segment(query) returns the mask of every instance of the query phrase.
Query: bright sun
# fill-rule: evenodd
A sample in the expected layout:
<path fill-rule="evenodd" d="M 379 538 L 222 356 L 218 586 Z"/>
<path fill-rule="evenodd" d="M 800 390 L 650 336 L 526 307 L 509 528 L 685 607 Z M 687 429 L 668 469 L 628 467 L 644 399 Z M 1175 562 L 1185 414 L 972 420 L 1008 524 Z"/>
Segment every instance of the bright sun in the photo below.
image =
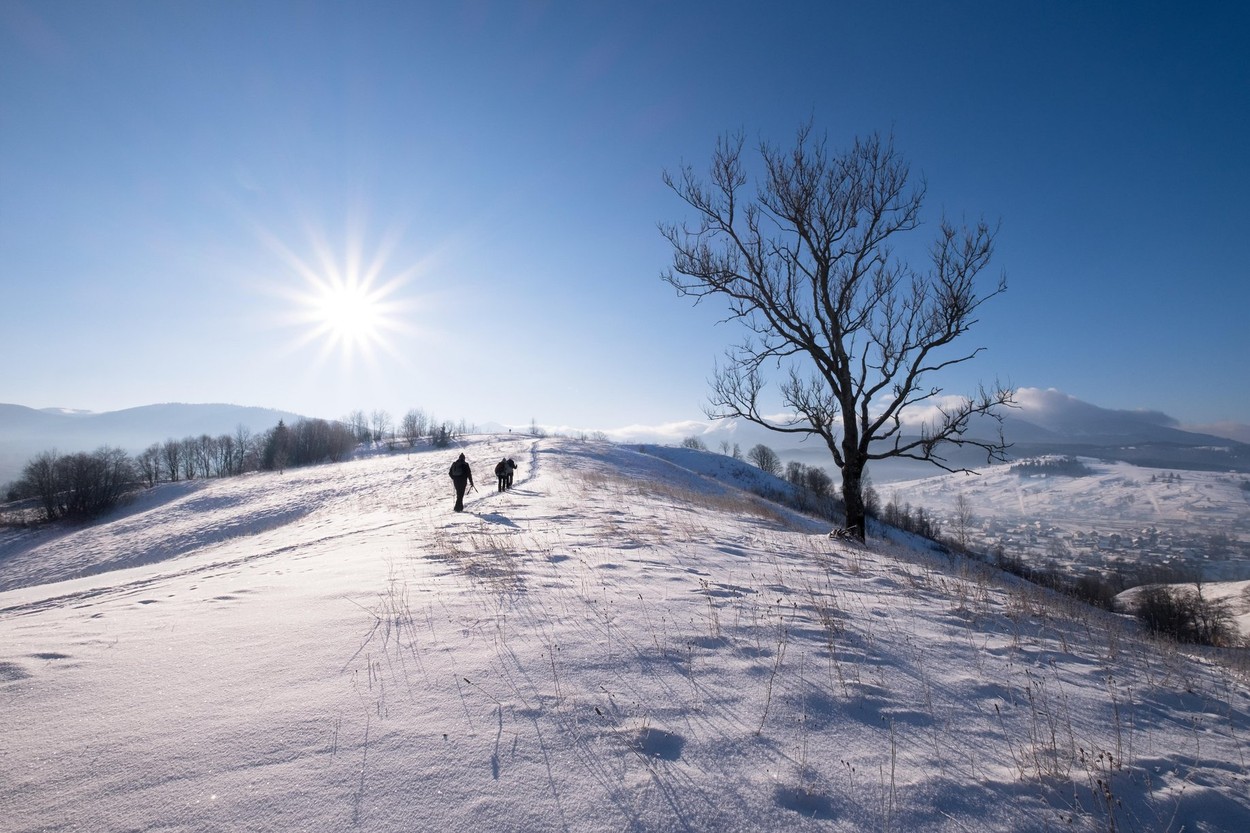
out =
<path fill-rule="evenodd" d="M 399 298 L 399 290 L 421 269 L 420 264 L 384 278 L 385 263 L 395 241 L 383 246 L 367 261 L 362 255 L 363 246 L 359 235 L 354 235 L 348 240 L 346 253 L 336 253 L 321 235 L 310 235 L 314 258 L 301 257 L 271 235 L 264 235 L 266 242 L 292 267 L 301 280 L 301 286 L 283 288 L 279 292 L 293 303 L 284 321 L 300 330 L 294 348 L 318 343 L 323 361 L 334 356 L 347 363 L 358 357 L 371 360 L 378 349 L 395 355 L 396 351 L 389 338 L 393 333 L 405 330 L 404 321 L 410 302 Z"/>
<path fill-rule="evenodd" d="M 323 358 L 336 354 L 346 361 L 359 355 L 370 359 L 376 349 L 391 350 L 387 337 L 390 332 L 400 328 L 397 315 L 400 305 L 389 297 L 398 285 L 396 281 L 377 286 L 370 276 L 360 277 L 351 269 L 345 275 L 328 269 L 328 276 L 305 274 L 306 287 L 299 297 L 300 312 L 298 316 L 307 328 L 301 342 L 321 342 Z"/>
<path fill-rule="evenodd" d="M 320 285 L 316 295 L 310 297 L 310 315 L 320 334 L 350 350 L 357 347 L 363 348 L 378 340 L 386 326 L 386 307 L 382 293 L 356 281 L 333 280 Z"/>

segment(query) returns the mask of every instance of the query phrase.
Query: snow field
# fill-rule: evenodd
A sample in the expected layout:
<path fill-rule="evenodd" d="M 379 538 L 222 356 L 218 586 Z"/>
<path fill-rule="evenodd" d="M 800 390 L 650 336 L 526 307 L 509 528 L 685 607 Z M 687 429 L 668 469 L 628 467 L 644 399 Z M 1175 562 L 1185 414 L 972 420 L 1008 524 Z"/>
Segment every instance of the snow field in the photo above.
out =
<path fill-rule="evenodd" d="M 1243 830 L 1250 821 L 1247 749 L 1250 694 L 1234 671 L 1138 636 L 1132 621 L 1079 606 L 974 565 L 877 539 L 864 548 L 826 538 L 827 528 L 741 491 L 757 474 L 716 455 L 499 435 L 472 439 L 464 446 L 479 488 L 455 515 L 446 470 L 460 449 L 426 450 L 335 465 L 159 489 L 99 525 L 0 539 L 0 655 L 0 817 L 16 831 L 61 830 L 1000 830 Z M 491 469 L 502 455 L 520 463 L 514 490 L 497 495 Z"/>

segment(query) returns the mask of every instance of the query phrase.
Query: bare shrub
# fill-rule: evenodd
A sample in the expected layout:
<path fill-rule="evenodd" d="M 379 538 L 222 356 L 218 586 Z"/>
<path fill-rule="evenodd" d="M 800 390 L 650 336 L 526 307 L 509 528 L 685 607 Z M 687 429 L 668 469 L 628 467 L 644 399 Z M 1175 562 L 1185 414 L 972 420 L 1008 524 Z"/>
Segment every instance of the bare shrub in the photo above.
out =
<path fill-rule="evenodd" d="M 1169 636 L 1183 642 L 1217 646 L 1230 644 L 1235 631 L 1231 611 L 1226 601 L 1204 598 L 1200 589 L 1176 588 L 1159 585 L 1151 585 L 1141 589 L 1134 610 L 1136 617 L 1153 632 Z"/>
<path fill-rule="evenodd" d="M 24 470 L 20 490 L 38 500 L 45 519 L 89 519 L 100 515 L 116 506 L 135 484 L 136 475 L 133 463 L 125 451 L 117 448 L 102 447 L 95 452 L 58 455 L 55 451 L 42 453 L 28 463 Z"/>

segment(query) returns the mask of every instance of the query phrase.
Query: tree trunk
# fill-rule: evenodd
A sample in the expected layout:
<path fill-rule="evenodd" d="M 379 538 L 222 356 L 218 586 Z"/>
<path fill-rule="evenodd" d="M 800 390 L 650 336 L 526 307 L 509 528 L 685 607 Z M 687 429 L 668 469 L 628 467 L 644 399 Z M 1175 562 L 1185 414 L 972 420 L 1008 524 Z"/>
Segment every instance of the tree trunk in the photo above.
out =
<path fill-rule="evenodd" d="M 848 455 L 845 460 L 842 470 L 843 484 L 843 496 L 845 507 L 845 525 L 860 542 L 866 540 L 866 514 L 863 496 L 863 481 L 864 461 Z"/>

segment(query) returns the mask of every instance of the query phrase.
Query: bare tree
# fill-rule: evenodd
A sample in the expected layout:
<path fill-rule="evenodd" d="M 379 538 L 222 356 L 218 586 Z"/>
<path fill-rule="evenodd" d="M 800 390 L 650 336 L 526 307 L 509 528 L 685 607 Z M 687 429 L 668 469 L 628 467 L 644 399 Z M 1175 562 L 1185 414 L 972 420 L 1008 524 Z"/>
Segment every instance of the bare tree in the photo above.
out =
<path fill-rule="evenodd" d="M 358 442 L 368 442 L 371 437 L 368 418 L 363 410 L 357 409 L 342 418 L 340 421 L 349 427 L 355 436 Z"/>
<path fill-rule="evenodd" d="M 213 467 L 217 454 L 216 439 L 207 434 L 203 434 L 194 439 L 194 452 L 197 469 L 201 476 L 206 478 L 216 476 Z"/>
<path fill-rule="evenodd" d="M 420 409 L 410 409 L 403 417 L 401 423 L 401 435 L 410 449 L 414 446 L 421 437 L 425 435 L 428 429 L 428 416 Z"/>
<path fill-rule="evenodd" d="M 248 459 L 254 456 L 255 442 L 251 430 L 240 422 L 236 427 L 234 435 L 234 455 L 233 470 L 235 474 L 240 474 L 250 468 L 255 468 L 258 464 Z"/>
<path fill-rule="evenodd" d="M 102 447 L 92 454 L 81 452 L 59 456 L 55 451 L 43 453 L 28 463 L 23 474 L 23 491 L 39 499 L 47 520 L 96 517 L 117 505 L 133 486 L 135 475 L 133 464 L 126 452 L 118 448 Z"/>
<path fill-rule="evenodd" d="M 161 472 L 161 445 L 157 443 L 149 446 L 135 460 L 137 472 L 145 484 L 149 487 L 153 487 L 160 480 Z"/>
<path fill-rule="evenodd" d="M 172 482 L 178 481 L 180 476 L 182 463 L 182 444 L 177 440 L 170 438 L 162 444 L 162 457 L 166 472 L 167 479 Z"/>
<path fill-rule="evenodd" d="M 216 437 L 216 445 L 217 455 L 214 462 L 217 477 L 227 477 L 235 474 L 234 461 L 236 456 L 235 449 L 235 443 L 233 435 L 223 434 Z"/>
<path fill-rule="evenodd" d="M 376 409 L 371 412 L 370 419 L 370 423 L 372 431 L 372 438 L 375 443 L 379 443 L 388 438 L 392 431 L 393 422 L 390 415 L 387 411 L 380 409 Z"/>
<path fill-rule="evenodd" d="M 762 444 L 757 444 L 748 451 L 746 459 L 768 474 L 777 475 L 782 474 L 782 465 L 779 457 L 771 448 Z"/>
<path fill-rule="evenodd" d="M 197 477 L 197 450 L 198 442 L 196 438 L 192 436 L 186 436 L 179 443 L 181 448 L 180 455 L 183 473 L 183 479 L 187 480 L 191 480 Z"/>
<path fill-rule="evenodd" d="M 54 519 L 58 517 L 58 495 L 62 488 L 58 472 L 58 462 L 61 456 L 54 450 L 43 452 L 28 462 L 25 466 L 19 488 L 23 494 L 37 497 L 47 519 Z"/>
<path fill-rule="evenodd" d="M 972 506 L 965 493 L 961 491 L 956 496 L 954 508 L 954 517 L 957 542 L 962 549 L 966 550 L 969 545 L 971 528 L 974 522 Z"/>
<path fill-rule="evenodd" d="M 832 480 L 828 473 L 823 468 L 816 466 L 810 466 L 804 470 L 804 486 L 818 498 L 826 498 L 832 493 Z"/>
<path fill-rule="evenodd" d="M 673 247 L 673 264 L 662 276 L 681 295 L 698 300 L 715 296 L 728 302 L 728 319 L 742 322 L 751 334 L 728 352 L 713 376 L 708 416 L 715 419 L 739 417 L 781 433 L 818 435 L 825 441 L 841 474 L 848 523 L 862 539 L 865 532 L 863 480 L 868 461 L 900 456 L 927 461 L 949 471 L 968 471 L 949 464 L 944 454 L 950 446 L 974 447 L 987 453 L 987 461 L 1002 459 L 1006 446 L 1001 434 L 989 441 L 966 435 L 974 416 L 999 418 L 997 407 L 1012 404 L 1014 391 L 998 385 L 973 397 L 946 397 L 927 377 L 976 357 L 982 347 L 951 354 L 944 349 L 969 330 L 982 303 L 1006 290 L 1003 277 L 988 294 L 978 294 L 974 279 L 990 262 L 995 232 L 984 223 L 962 229 L 943 219 L 929 251 L 931 264 L 921 273 L 895 254 L 896 237 L 919 228 L 924 182 L 912 185 L 909 168 L 888 140 L 873 134 L 842 153 L 832 153 L 807 124 L 799 129 L 792 149 L 760 145 L 764 174 L 755 195 L 747 194 L 742 135 L 721 137 L 714 151 L 708 184 L 686 165 L 675 175 L 665 171 L 664 181 L 697 215 L 694 224 L 661 224 L 661 232 Z M 771 418 L 762 396 L 770 363 L 784 377 L 777 388 L 789 417 Z M 903 416 L 930 406 L 935 415 L 910 436 L 903 433 Z"/>

